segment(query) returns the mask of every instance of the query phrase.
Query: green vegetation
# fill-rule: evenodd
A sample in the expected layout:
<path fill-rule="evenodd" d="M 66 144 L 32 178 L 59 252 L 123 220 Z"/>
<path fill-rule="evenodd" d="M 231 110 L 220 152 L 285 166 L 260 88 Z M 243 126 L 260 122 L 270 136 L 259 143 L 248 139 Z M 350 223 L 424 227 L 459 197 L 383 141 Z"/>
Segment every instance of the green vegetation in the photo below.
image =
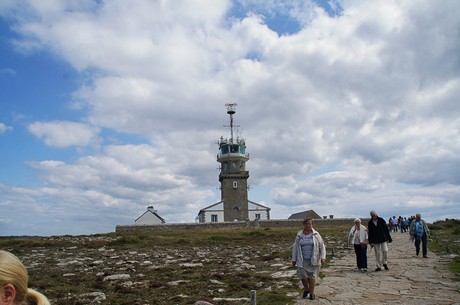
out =
<path fill-rule="evenodd" d="M 77 304 L 145 305 L 150 304 L 192 304 L 199 299 L 220 305 L 240 303 L 224 300 L 230 298 L 249 298 L 251 290 L 257 290 L 257 303 L 267 305 L 293 304 L 293 294 L 301 292 L 298 278 L 294 276 L 278 278 L 271 276 L 275 273 L 292 271 L 290 264 L 291 246 L 300 227 L 258 228 L 185 229 L 149 231 L 139 231 L 86 236 L 30 237 L 0 237 L 0 248 L 11 251 L 20 257 L 29 270 L 31 286 L 45 293 L 54 304 L 66 305 Z M 430 225 L 433 240 L 429 243 L 430 249 L 445 256 L 446 246 L 450 254 L 459 254 L 459 244 L 460 220 L 449 220 Z M 351 224 L 329 225 L 318 222 L 315 226 L 325 240 L 328 251 L 328 263 L 347 246 L 347 234 Z M 460 264 L 457 256 L 450 267 L 458 274 Z M 126 275 L 129 279 L 117 280 L 108 280 L 113 275 Z M 97 300 L 97 294 L 103 294 L 106 300 Z"/>
<path fill-rule="evenodd" d="M 428 243 L 429 249 L 436 253 L 440 255 L 452 255 L 453 259 L 449 266 L 451 271 L 455 273 L 457 280 L 460 280 L 460 220 L 454 219 L 447 219 L 449 220 L 439 221 L 434 223 L 429 226 L 431 233 L 431 242 Z"/>

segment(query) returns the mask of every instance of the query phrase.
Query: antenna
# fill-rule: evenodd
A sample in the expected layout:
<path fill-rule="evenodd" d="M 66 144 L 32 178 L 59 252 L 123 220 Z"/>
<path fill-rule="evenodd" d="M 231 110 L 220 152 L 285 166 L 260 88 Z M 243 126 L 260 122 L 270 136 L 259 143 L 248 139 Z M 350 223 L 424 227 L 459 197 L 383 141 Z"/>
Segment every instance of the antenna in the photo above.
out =
<path fill-rule="evenodd" d="M 234 128 L 233 121 L 233 114 L 235 114 L 235 108 L 237 105 L 237 103 L 228 103 L 224 105 L 227 106 L 227 114 L 229 114 L 230 118 L 230 126 L 231 132 L 230 143 L 233 143 L 233 126 Z M 240 127 L 237 125 L 235 125 L 235 127 Z M 227 126 L 223 125 L 225 126 L 223 127 L 229 127 Z"/>

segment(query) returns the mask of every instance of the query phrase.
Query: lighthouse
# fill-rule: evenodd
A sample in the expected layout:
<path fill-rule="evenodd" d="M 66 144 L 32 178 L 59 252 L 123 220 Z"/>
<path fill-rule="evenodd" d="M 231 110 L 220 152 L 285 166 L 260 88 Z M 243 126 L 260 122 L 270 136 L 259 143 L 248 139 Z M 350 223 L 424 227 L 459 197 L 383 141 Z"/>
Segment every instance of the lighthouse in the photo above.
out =
<path fill-rule="evenodd" d="M 230 138 L 220 137 L 218 143 L 219 150 L 217 156 L 217 160 L 220 164 L 219 169 L 219 177 L 221 196 L 220 201 L 200 210 L 194 221 L 201 223 L 206 223 L 261 220 L 270 220 L 270 208 L 261 204 L 255 202 L 248 199 L 248 185 L 249 171 L 246 170 L 246 163 L 249 159 L 249 155 L 246 151 L 246 147 L 244 139 L 234 136 L 234 128 L 239 126 L 233 123 L 235 112 L 236 103 L 226 103 L 230 124 L 223 127 L 230 127 Z"/>
<path fill-rule="evenodd" d="M 230 124 L 226 126 L 230 128 L 230 138 L 221 137 L 218 142 L 219 152 L 217 156 L 217 160 L 220 164 L 220 172 L 219 176 L 221 195 L 221 200 L 223 203 L 224 217 L 224 221 L 244 221 L 248 219 L 248 185 L 249 171 L 246 170 L 246 163 L 249 159 L 249 155 L 246 151 L 245 140 L 238 137 L 234 138 L 234 127 L 239 127 L 234 125 L 233 118 L 235 112 L 236 103 L 226 103 Z"/>

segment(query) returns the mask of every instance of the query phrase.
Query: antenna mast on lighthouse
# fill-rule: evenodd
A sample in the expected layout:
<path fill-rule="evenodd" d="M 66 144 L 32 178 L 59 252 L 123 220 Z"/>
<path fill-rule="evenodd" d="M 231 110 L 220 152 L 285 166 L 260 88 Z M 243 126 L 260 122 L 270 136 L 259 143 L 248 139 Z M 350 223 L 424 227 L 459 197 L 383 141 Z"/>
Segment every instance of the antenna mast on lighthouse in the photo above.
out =
<path fill-rule="evenodd" d="M 227 114 L 229 114 L 230 118 L 230 126 L 231 132 L 230 143 L 233 143 L 233 114 L 235 114 L 235 108 L 237 105 L 237 103 L 228 103 L 224 105 L 227 106 Z"/>

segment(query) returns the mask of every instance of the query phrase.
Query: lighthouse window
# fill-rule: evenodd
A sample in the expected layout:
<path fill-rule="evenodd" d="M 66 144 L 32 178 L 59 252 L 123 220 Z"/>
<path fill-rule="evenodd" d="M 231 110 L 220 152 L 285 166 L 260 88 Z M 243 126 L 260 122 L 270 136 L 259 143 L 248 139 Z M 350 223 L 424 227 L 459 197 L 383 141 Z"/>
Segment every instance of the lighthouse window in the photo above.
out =
<path fill-rule="evenodd" d="M 244 146 L 240 146 L 239 150 L 240 148 L 240 153 L 243 154 L 245 154 L 245 147 Z"/>
<path fill-rule="evenodd" d="M 237 181 L 233 181 L 233 188 L 236 189 L 237 187 Z"/>
<path fill-rule="evenodd" d="M 239 145 L 231 145 L 231 153 L 238 153 L 239 151 Z"/>
<path fill-rule="evenodd" d="M 229 152 L 229 145 L 223 145 L 225 146 L 221 146 L 221 153 L 224 154 L 228 154 Z"/>

